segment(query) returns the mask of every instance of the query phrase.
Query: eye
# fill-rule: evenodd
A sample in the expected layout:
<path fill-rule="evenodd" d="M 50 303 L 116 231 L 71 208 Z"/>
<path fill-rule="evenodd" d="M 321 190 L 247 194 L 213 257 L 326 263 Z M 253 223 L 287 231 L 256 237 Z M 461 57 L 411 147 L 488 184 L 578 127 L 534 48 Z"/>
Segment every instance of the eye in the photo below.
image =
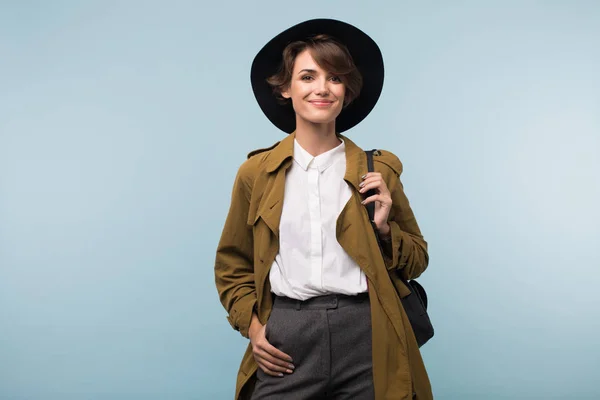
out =
<path fill-rule="evenodd" d="M 305 75 L 301 77 L 301 80 L 311 80 L 314 78 L 310 75 Z"/>
<path fill-rule="evenodd" d="M 340 78 L 337 76 L 331 76 L 331 80 L 335 81 L 336 82 L 340 82 L 340 83 L 342 82 Z"/>

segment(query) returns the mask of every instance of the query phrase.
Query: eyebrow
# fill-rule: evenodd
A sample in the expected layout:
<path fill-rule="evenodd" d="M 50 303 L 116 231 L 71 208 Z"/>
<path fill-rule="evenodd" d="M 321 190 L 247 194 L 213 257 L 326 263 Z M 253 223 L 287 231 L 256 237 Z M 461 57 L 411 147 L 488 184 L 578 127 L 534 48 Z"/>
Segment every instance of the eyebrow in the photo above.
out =
<path fill-rule="evenodd" d="M 302 69 L 302 70 L 297 73 L 300 74 L 304 72 L 315 73 L 318 71 L 311 69 Z"/>

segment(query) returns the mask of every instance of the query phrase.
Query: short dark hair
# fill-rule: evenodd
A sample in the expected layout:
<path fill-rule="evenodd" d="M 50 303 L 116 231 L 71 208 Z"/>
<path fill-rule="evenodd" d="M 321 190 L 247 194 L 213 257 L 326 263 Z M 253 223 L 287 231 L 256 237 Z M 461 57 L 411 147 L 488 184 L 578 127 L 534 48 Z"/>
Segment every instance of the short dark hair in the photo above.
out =
<path fill-rule="evenodd" d="M 279 100 L 285 103 L 290 100 L 282 97 L 282 92 L 288 88 L 291 82 L 294 65 L 297 56 L 305 50 L 309 50 L 316 63 L 322 68 L 333 74 L 337 75 L 344 84 L 346 89 L 346 94 L 344 100 L 345 107 L 358 97 L 362 88 L 363 80 L 359 70 L 355 65 L 351 55 L 346 46 L 339 42 L 334 38 L 328 35 L 320 34 L 307 39 L 293 42 L 287 45 L 283 52 L 283 58 L 278 71 L 267 79 L 268 84 L 272 87 L 275 95 Z"/>

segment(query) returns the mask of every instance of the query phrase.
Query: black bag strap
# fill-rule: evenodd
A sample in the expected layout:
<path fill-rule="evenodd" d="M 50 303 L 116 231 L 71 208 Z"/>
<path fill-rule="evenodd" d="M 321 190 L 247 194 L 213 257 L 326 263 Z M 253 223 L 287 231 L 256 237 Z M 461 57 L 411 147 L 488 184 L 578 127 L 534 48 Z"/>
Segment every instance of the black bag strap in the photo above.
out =
<path fill-rule="evenodd" d="M 368 172 L 373 172 L 374 170 L 373 156 L 375 151 L 377 151 L 376 149 L 372 149 L 374 150 L 365 151 L 367 158 L 367 162 Z M 369 216 L 369 220 L 372 222 L 374 221 L 375 207 L 375 203 L 373 202 L 366 205 L 367 211 Z M 366 197 L 369 197 L 377 193 L 373 189 L 368 191 L 367 190 Z"/>
<path fill-rule="evenodd" d="M 371 225 L 373 230 L 381 253 L 383 254 L 383 249 L 382 244 L 379 237 L 376 225 L 374 221 L 375 209 L 375 202 L 372 202 L 365 205 L 367 209 L 368 214 Z M 365 151 L 367 158 L 367 162 L 368 172 L 374 172 L 374 164 L 373 159 L 374 153 L 378 150 L 374 149 L 373 150 Z M 368 190 L 365 195 L 365 199 L 377 193 L 374 189 Z"/>

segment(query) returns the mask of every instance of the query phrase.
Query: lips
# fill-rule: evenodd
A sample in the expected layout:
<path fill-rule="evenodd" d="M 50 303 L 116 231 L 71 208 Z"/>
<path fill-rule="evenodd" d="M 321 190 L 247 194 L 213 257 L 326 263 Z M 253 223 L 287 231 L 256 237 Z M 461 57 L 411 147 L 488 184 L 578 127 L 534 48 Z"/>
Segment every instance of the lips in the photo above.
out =
<path fill-rule="evenodd" d="M 326 107 L 334 103 L 332 102 L 334 101 L 320 100 L 316 100 L 314 101 L 308 101 L 312 104 L 319 107 Z"/>

